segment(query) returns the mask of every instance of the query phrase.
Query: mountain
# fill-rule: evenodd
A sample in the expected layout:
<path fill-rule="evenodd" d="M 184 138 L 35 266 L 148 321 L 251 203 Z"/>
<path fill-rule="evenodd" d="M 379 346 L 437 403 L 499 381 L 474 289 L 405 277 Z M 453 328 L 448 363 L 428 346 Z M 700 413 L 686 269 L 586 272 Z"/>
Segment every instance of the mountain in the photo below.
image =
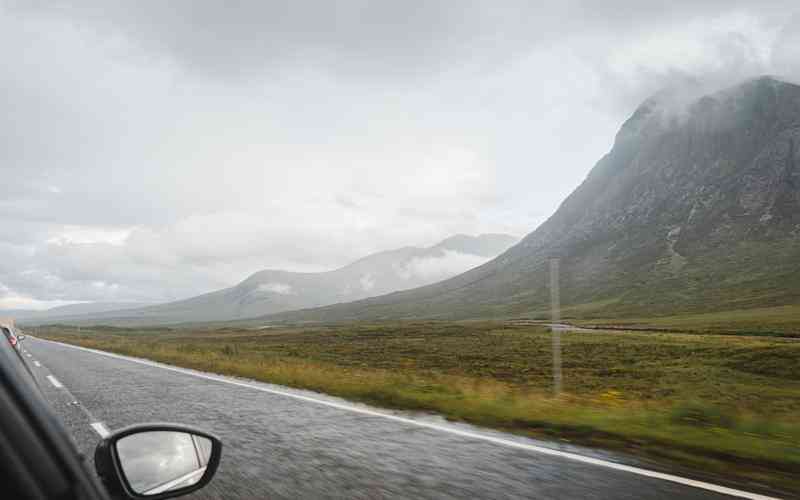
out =
<path fill-rule="evenodd" d="M 561 299 L 564 316 L 601 317 L 640 316 L 739 309 L 800 303 L 800 86 L 764 76 L 715 93 L 698 95 L 699 88 L 688 87 L 663 92 L 644 102 L 621 127 L 611 149 L 549 219 L 512 248 L 487 263 L 458 276 L 433 285 L 346 304 L 267 316 L 263 321 L 341 321 L 371 319 L 505 317 L 547 317 L 549 301 L 549 259 L 560 258 Z"/>
<path fill-rule="evenodd" d="M 46 319 L 50 320 L 63 319 L 78 315 L 92 314 L 123 310 L 136 308 L 140 308 L 149 304 L 138 302 L 89 302 L 87 303 L 78 303 L 55 307 L 43 310 L 17 309 L 12 309 L 0 310 L 0 316 L 12 317 L 18 320 L 30 319 L 34 318 L 39 319 Z"/>
<path fill-rule="evenodd" d="M 418 287 L 451 277 L 470 268 L 480 265 L 513 245 L 519 238 L 502 234 L 485 234 L 478 236 L 456 235 L 428 248 L 407 247 L 376 253 L 333 271 L 312 273 L 301 273 L 278 270 L 264 270 L 254 274 L 235 286 L 184 300 L 123 311 L 114 311 L 72 317 L 71 321 L 123 325 L 218 321 L 246 318 L 283 311 L 312 307 L 355 300 L 400 290 Z"/>

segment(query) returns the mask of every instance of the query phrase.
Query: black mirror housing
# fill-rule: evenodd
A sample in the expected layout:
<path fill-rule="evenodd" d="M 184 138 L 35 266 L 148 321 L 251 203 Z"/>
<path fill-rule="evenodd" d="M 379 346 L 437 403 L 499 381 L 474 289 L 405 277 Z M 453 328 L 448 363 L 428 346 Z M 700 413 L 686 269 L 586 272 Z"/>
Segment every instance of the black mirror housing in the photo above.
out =
<path fill-rule="evenodd" d="M 122 498 L 158 500 L 185 495 L 202 488 L 210 482 L 218 467 L 221 457 L 222 442 L 215 435 L 198 429 L 178 424 L 160 423 L 150 423 L 129 426 L 113 432 L 98 443 L 94 456 L 96 471 L 111 495 Z M 200 452 L 196 441 L 201 440 L 210 448 L 202 453 L 204 465 L 195 472 L 202 472 L 202 476 L 185 482 L 172 481 L 177 485 L 164 488 L 149 488 L 149 491 L 142 491 L 142 487 L 126 475 L 126 471 L 131 474 L 130 463 L 124 463 L 128 458 L 121 456 L 118 445 L 121 440 L 128 438 L 125 442 L 129 443 L 143 437 L 147 442 L 147 437 L 170 436 L 186 436 L 199 456 Z M 135 463 L 140 466 L 143 462 L 146 469 L 148 457 L 138 456 Z M 139 448 L 139 452 L 146 453 L 150 450 Z"/>

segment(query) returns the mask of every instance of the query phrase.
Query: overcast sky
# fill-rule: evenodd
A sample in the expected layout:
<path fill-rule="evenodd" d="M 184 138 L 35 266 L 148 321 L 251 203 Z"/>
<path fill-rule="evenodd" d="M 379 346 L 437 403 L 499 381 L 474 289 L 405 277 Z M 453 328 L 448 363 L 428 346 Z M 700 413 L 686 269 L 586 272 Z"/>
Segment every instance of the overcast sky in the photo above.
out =
<path fill-rule="evenodd" d="M 3 188 L 0 203 L 0 307 L 46 307 L 69 301 L 167 301 L 231 285 L 259 269 L 320 270 L 337 267 L 372 252 L 409 245 L 430 245 L 454 233 L 504 232 L 524 236 L 550 215 L 610 147 L 617 129 L 645 97 L 678 80 L 692 76 L 720 87 L 764 73 L 800 81 L 800 3 L 792 1 L 700 1 L 644 2 L 637 0 L 586 2 L 378 0 L 328 1 L 73 1 L 49 2 L 0 0 L 0 170 Z"/>

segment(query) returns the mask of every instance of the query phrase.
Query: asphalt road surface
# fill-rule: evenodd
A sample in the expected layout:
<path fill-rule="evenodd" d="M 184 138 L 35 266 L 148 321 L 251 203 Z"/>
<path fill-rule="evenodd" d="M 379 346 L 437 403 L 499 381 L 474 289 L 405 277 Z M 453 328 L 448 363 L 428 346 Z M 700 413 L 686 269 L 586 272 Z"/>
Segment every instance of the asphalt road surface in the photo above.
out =
<path fill-rule="evenodd" d="M 669 479 L 629 465 L 616 466 L 620 458 L 593 451 L 556 445 L 461 424 L 448 423 L 439 418 L 380 410 L 305 391 L 193 371 L 72 347 L 29 337 L 23 343 L 46 398 L 66 423 L 81 450 L 90 460 L 101 433 L 132 424 L 159 421 L 195 425 L 219 435 L 224 443 L 222 461 L 216 476 L 207 487 L 185 498 L 207 499 L 316 498 L 376 499 L 381 498 L 484 498 L 679 499 L 766 498 L 740 491 L 713 490 L 714 485 L 673 477 Z"/>

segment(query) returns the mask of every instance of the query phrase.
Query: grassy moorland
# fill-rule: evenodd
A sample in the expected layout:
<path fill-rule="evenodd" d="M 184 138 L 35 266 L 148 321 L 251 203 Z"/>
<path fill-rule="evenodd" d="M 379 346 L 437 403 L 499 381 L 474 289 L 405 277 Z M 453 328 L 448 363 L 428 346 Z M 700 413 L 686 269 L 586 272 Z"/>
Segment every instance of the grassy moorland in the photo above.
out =
<path fill-rule="evenodd" d="M 44 327 L 36 330 L 41 337 L 193 368 L 309 389 L 386 407 L 438 412 L 450 418 L 526 434 L 617 449 L 723 473 L 800 490 L 800 340 L 774 337 L 607 331 L 562 334 L 564 394 L 553 398 L 551 387 L 551 334 L 542 326 L 487 322 L 410 322 L 328 326 L 280 327 L 265 329 L 148 329 Z"/>
<path fill-rule="evenodd" d="M 786 305 L 780 306 L 719 312 L 663 316 L 659 317 L 615 319 L 596 319 L 578 320 L 574 323 L 584 326 L 647 329 L 659 329 L 677 331 L 683 331 L 689 333 L 707 333 L 761 335 L 770 335 L 800 338 L 800 305 Z"/>

